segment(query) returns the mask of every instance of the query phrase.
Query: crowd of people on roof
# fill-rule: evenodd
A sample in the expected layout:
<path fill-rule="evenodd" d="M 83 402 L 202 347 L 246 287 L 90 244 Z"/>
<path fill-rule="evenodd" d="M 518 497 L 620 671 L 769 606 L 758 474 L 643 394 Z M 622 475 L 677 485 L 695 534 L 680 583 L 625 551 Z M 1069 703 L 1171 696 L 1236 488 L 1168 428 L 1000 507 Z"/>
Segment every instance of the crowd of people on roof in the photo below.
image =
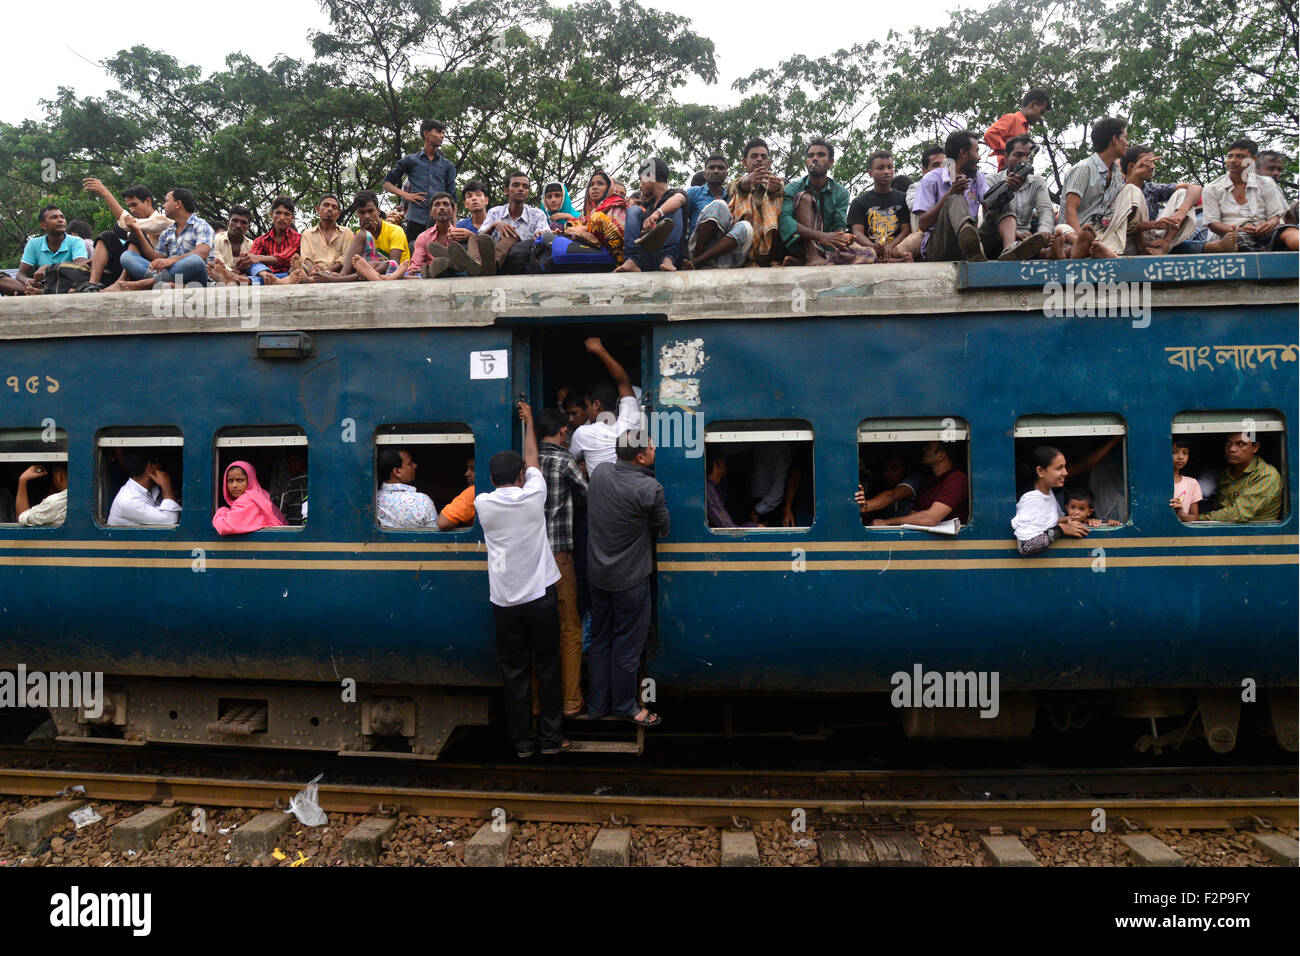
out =
<path fill-rule="evenodd" d="M 1092 153 L 1069 171 L 1055 204 L 1045 179 L 1032 170 L 1037 147 L 1030 132 L 1051 107 L 1048 93 L 1030 89 L 1018 110 L 998 118 L 982 138 L 998 171 L 987 174 L 981 169 L 981 137 L 962 129 L 921 150 L 921 175 L 915 180 L 896 171 L 895 155 L 882 149 L 867 158 L 872 185 L 854 199 L 834 177 L 835 145 L 817 136 L 804 143 L 805 175 L 788 182 L 773 170 L 769 145 L 759 137 L 745 143 L 738 170 L 716 152 L 688 188 L 671 187 L 668 163 L 654 155 L 636 167 L 637 182 L 621 183 L 601 168 L 592 173 L 575 206 L 564 182 L 546 182 L 537 202 L 529 175 L 516 169 L 504 179 L 504 203 L 492 205 L 488 184 L 472 178 L 458 192 L 456 167 L 442 152 L 446 126 L 433 118 L 421 123 L 422 150 L 399 159 L 381 186 L 401 204 L 385 215 L 378 192 L 361 189 L 347 204 L 330 192 L 315 199 L 316 224 L 298 231 L 296 199 L 282 195 L 271 202 L 269 231 L 250 237 L 253 212 L 235 204 L 219 230 L 199 216 L 193 193 L 179 186 L 166 190 L 160 209 L 150 188 L 137 184 L 116 197 L 98 178 L 85 179 L 84 188 L 104 200 L 116 224 L 95 236 L 86 221 L 69 222 L 54 204 L 39 210 L 39 233 L 27 242 L 17 274 L 0 276 L 0 294 L 129 291 L 182 282 L 265 285 L 418 279 L 506 274 L 837 265 L 924 261 L 974 261 L 1297 250 L 1300 244 L 1296 210 L 1278 183 L 1287 158 L 1244 137 L 1227 146 L 1224 175 L 1208 185 L 1155 182 L 1158 157 L 1150 147 L 1129 144 L 1125 119 L 1104 117 L 1091 128 Z M 344 224 L 345 211 L 356 215 L 356 231 Z"/>

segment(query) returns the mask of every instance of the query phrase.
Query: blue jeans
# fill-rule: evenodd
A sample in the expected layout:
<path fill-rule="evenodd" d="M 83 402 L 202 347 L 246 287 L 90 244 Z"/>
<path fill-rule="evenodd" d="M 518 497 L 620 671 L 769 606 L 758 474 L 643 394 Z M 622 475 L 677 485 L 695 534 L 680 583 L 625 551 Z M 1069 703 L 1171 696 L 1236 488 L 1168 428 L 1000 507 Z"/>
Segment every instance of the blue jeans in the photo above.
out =
<path fill-rule="evenodd" d="M 638 692 L 638 669 L 651 618 L 651 597 L 649 576 L 624 591 L 610 592 L 591 585 L 592 631 L 588 657 L 589 682 L 586 712 L 595 718 L 608 715 L 634 719 L 641 709 Z"/>
<path fill-rule="evenodd" d="M 275 272 L 263 263 L 254 263 L 249 267 L 248 274 L 251 278 L 253 284 L 259 285 L 264 284 L 260 277 L 261 273 L 270 271 L 274 275 L 279 278 L 284 278 L 288 276 L 289 272 Z"/>
<path fill-rule="evenodd" d="M 647 212 L 640 206 L 630 206 L 626 214 L 624 236 L 624 252 L 626 258 L 634 260 L 641 269 L 647 271 L 657 271 L 665 258 L 670 258 L 675 266 L 680 264 L 682 253 L 682 243 L 684 228 L 683 209 L 679 209 L 666 216 L 673 224 L 673 229 L 660 249 L 652 251 L 643 250 L 633 241 L 641 236 L 643 222 Z"/>
<path fill-rule="evenodd" d="M 158 280 L 164 282 L 174 282 L 180 276 L 186 284 L 197 284 L 206 285 L 208 281 L 207 267 L 205 261 L 195 254 L 191 253 L 185 256 L 168 269 L 157 275 Z M 121 259 L 123 270 L 130 279 L 144 279 L 150 274 L 149 260 L 133 249 L 122 252 Z"/>

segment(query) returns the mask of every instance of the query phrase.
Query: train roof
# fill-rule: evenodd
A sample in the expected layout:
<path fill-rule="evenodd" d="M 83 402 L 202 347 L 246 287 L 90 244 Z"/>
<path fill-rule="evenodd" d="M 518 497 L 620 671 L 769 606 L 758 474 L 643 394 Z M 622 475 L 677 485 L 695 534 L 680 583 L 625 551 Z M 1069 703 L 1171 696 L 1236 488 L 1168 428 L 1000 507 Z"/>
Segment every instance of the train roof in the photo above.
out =
<path fill-rule="evenodd" d="M 290 330 L 356 330 L 421 327 L 471 327 L 551 321 L 612 320 L 660 321 L 786 319 L 1004 311 L 1042 313 L 1050 284 L 1150 282 L 1153 308 L 1296 304 L 1299 257 L 1291 252 L 998 263 L 931 263 L 683 272 L 514 276 L 214 289 L 192 287 L 183 291 L 0 298 L 0 339 L 12 340 L 117 335 Z"/>

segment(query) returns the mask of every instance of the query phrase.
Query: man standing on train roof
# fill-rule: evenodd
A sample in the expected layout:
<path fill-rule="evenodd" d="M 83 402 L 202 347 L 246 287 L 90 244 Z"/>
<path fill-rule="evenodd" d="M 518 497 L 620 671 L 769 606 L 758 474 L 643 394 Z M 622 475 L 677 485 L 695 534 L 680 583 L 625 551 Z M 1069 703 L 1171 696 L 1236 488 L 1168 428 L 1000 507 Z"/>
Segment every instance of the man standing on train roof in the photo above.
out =
<path fill-rule="evenodd" d="M 848 190 L 829 176 L 834 163 L 834 147 L 820 136 L 808 140 L 805 157 L 806 175 L 786 184 L 779 224 L 780 238 L 788 253 L 784 264 L 816 266 L 865 263 L 874 261 L 876 255 L 865 239 L 860 240 L 847 228 L 847 213 L 850 203 Z"/>
<path fill-rule="evenodd" d="M 1190 516 L 1175 507 L 1175 513 L 1185 522 L 1199 520 L 1238 523 L 1261 521 L 1276 521 L 1280 518 L 1282 503 L 1282 482 L 1278 470 L 1258 456 L 1259 442 L 1249 440 L 1256 436 L 1241 432 L 1226 435 L 1224 449 L 1227 468 L 1222 474 L 1216 495 L 1216 509 Z"/>
<path fill-rule="evenodd" d="M 661 717 L 641 706 L 638 696 L 638 670 L 651 619 L 651 585 L 655 537 L 668 535 L 670 524 L 663 487 L 654 477 L 655 450 L 646 431 L 638 427 L 619 434 L 616 447 L 617 463 L 595 469 L 588 488 L 588 572 L 592 611 L 592 629 L 588 660 L 589 682 L 586 716 L 592 720 L 613 715 L 646 727 L 659 726 Z"/>
<path fill-rule="evenodd" d="M 968 130 L 959 130 L 949 134 L 945 141 L 944 152 L 948 162 L 923 177 L 915 197 L 913 211 L 918 216 L 918 228 L 923 233 L 921 251 L 924 261 L 952 261 L 963 260 L 979 262 L 986 260 L 976 225 L 980 206 L 986 191 L 985 177 L 979 169 L 979 144 L 974 134 Z"/>
<path fill-rule="evenodd" d="M 455 185 L 456 170 L 453 164 L 439 152 L 445 136 L 445 125 L 436 119 L 425 119 L 419 129 L 423 140 L 423 149 L 419 152 L 405 156 L 397 162 L 386 178 L 382 188 L 407 202 L 404 225 L 405 233 L 409 243 L 428 227 L 431 216 L 432 196 L 441 191 L 451 195 L 454 203 L 457 196 Z M 404 178 L 407 188 L 402 188 Z"/>
<path fill-rule="evenodd" d="M 493 605 L 497 655 L 503 678 L 506 722 L 518 757 L 527 759 L 537 753 L 556 754 L 570 746 L 562 736 L 562 701 L 558 662 L 560 629 L 555 583 L 562 579 L 548 540 L 546 512 L 547 486 L 539 466 L 539 453 L 531 407 L 521 400 L 517 408 L 524 427 L 522 456 L 513 450 L 498 452 L 489 462 L 494 491 L 476 496 L 475 503 L 487 550 L 490 599 Z M 535 669 L 538 685 L 540 741 L 531 724 L 531 674 Z"/>
<path fill-rule="evenodd" d="M 1022 98 L 1021 110 L 1003 115 L 985 132 L 984 141 L 996 157 L 999 172 L 1013 165 L 1009 160 L 1006 150 L 1006 145 L 1011 139 L 1029 133 L 1031 127 L 1041 122 L 1043 117 L 1050 107 L 1050 97 L 1044 90 L 1030 89 Z"/>
<path fill-rule="evenodd" d="M 149 526 L 176 526 L 181 509 L 174 492 L 170 476 L 159 467 L 156 460 L 151 460 L 146 452 L 129 448 L 122 455 L 121 463 L 129 477 L 114 498 L 106 522 L 108 526 L 142 527 Z M 152 492 L 156 486 L 161 493 L 161 501 L 155 502 Z"/>

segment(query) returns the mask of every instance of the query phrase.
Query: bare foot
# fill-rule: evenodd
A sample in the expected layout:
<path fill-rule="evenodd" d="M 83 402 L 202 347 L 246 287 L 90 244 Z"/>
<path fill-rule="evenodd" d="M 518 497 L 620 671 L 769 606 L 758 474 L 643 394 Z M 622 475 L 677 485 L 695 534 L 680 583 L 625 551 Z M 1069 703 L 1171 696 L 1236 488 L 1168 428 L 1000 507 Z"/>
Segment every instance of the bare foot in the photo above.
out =
<path fill-rule="evenodd" d="M 1212 253 L 1231 253 L 1237 251 L 1237 228 L 1233 227 L 1222 238 L 1204 243 L 1203 252 Z"/>
<path fill-rule="evenodd" d="M 1077 259 L 1088 258 L 1092 256 L 1095 237 L 1095 231 L 1091 225 L 1085 225 L 1075 233 L 1071 254 L 1071 258 Z"/>
<path fill-rule="evenodd" d="M 626 259 L 622 264 L 615 268 L 614 272 L 640 272 L 641 270 L 635 261 L 631 259 Z"/>
<path fill-rule="evenodd" d="M 352 258 L 352 264 L 355 271 L 366 281 L 376 281 L 381 278 L 378 273 L 364 257 L 360 254 L 355 254 Z"/>
<path fill-rule="evenodd" d="M 214 279 L 225 284 L 232 285 L 246 283 L 250 281 L 247 277 L 240 276 L 231 271 L 220 258 L 214 258 L 210 271 Z"/>
<path fill-rule="evenodd" d="M 1049 258 L 1054 259 L 1061 259 L 1066 258 L 1065 242 L 1066 238 L 1065 233 L 1054 233 L 1050 242 L 1050 249 Z"/>
<path fill-rule="evenodd" d="M 671 272 L 672 271 L 677 271 L 677 266 L 674 265 L 671 259 L 664 259 L 659 267 L 659 271 Z"/>

